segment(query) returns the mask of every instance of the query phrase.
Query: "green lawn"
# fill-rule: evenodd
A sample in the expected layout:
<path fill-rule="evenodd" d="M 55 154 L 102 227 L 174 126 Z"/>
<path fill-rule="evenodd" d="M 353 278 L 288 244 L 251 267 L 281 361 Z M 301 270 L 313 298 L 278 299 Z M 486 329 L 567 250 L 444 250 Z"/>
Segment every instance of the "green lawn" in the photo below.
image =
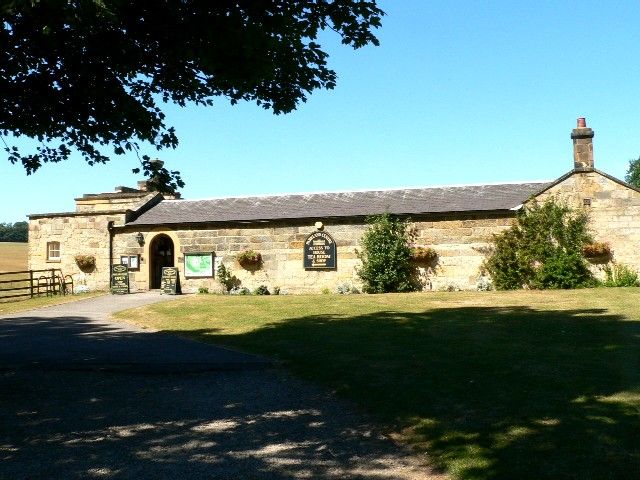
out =
<path fill-rule="evenodd" d="M 295 374 L 325 385 L 369 410 L 400 438 L 429 454 L 433 463 L 460 479 L 640 479 L 640 289 L 598 289 L 569 291 L 481 292 L 340 296 L 336 295 L 251 297 L 201 295 L 118 314 L 129 321 L 282 359 Z"/>

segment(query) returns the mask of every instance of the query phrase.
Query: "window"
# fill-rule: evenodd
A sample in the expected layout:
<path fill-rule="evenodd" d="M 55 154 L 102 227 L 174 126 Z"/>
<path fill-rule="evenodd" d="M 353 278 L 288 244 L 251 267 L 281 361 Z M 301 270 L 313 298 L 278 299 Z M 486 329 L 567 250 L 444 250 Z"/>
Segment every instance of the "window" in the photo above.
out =
<path fill-rule="evenodd" d="M 48 242 L 47 245 L 47 260 L 50 261 L 60 261 L 60 243 L 58 242 Z"/>
<path fill-rule="evenodd" d="M 120 259 L 120 264 L 123 265 L 128 266 L 129 270 L 139 270 L 139 255 L 131 255 L 129 256 L 121 256 Z"/>

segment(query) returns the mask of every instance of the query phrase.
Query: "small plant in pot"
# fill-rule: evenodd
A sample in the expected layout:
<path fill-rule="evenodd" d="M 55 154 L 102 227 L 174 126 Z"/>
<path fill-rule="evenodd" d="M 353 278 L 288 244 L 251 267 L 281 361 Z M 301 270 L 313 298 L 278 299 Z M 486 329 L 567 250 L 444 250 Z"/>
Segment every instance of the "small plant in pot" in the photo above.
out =
<path fill-rule="evenodd" d="M 75 255 L 75 261 L 78 266 L 80 270 L 86 273 L 93 271 L 95 269 L 96 261 L 95 257 L 92 255 Z"/>
<path fill-rule="evenodd" d="M 242 267 L 246 269 L 253 270 L 260 268 L 262 262 L 262 258 L 260 253 L 252 250 L 244 250 L 236 256 L 237 261 Z"/>

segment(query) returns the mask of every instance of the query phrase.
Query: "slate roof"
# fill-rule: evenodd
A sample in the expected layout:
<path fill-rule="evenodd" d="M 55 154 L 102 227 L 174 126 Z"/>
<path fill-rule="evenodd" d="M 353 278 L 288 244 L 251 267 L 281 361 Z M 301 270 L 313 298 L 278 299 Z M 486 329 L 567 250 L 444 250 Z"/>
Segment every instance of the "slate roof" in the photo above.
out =
<path fill-rule="evenodd" d="M 552 182 L 531 182 L 527 183 L 516 183 L 382 190 L 244 197 L 197 200 L 164 200 L 126 225 L 155 225 L 224 222 L 247 222 L 263 220 L 309 219 L 363 216 L 384 213 L 405 214 L 504 211 L 517 207 L 533 195 L 547 187 Z"/>

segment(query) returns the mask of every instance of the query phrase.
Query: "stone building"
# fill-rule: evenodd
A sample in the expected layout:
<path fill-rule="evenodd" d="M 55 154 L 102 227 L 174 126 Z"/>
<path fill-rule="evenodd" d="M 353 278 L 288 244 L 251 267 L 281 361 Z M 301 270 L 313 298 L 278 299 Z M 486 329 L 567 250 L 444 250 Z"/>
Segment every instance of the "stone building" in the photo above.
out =
<path fill-rule="evenodd" d="M 554 196 L 588 212 L 594 238 L 610 243 L 616 260 L 640 270 L 640 190 L 596 169 L 593 158 L 593 132 L 581 117 L 572 133 L 574 152 L 574 168 L 554 181 L 308 194 L 187 200 L 164 197 L 158 193 L 146 191 L 143 184 L 137 189 L 119 187 L 113 193 L 88 194 L 76 199 L 76 212 L 29 215 L 29 269 L 61 268 L 64 274 L 73 275 L 76 284 L 86 284 L 89 289 L 108 289 L 111 264 L 128 264 L 132 291 L 159 288 L 162 267 L 174 266 L 178 268 L 183 291 L 194 291 L 202 287 L 217 292 L 221 287 L 214 275 L 217 265 L 223 263 L 250 290 L 262 284 L 291 293 L 318 292 L 326 288 L 334 291 L 341 282 L 359 286 L 357 249 L 366 227 L 365 220 L 368 215 L 388 212 L 409 217 L 417 232 L 417 244 L 433 247 L 438 255 L 437 264 L 423 269 L 425 289 L 459 288 L 473 289 L 481 275 L 481 266 L 493 235 L 510 227 L 519 208 L 532 198 L 543 199 Z M 311 264 L 310 250 L 316 243 L 320 249 L 336 246 L 335 265 Z M 262 264 L 244 268 L 238 262 L 238 254 L 249 249 L 261 253 Z M 75 259 L 77 255 L 95 256 L 95 268 L 82 272 Z M 327 235 L 317 241 L 308 237 L 319 229 Z"/>

